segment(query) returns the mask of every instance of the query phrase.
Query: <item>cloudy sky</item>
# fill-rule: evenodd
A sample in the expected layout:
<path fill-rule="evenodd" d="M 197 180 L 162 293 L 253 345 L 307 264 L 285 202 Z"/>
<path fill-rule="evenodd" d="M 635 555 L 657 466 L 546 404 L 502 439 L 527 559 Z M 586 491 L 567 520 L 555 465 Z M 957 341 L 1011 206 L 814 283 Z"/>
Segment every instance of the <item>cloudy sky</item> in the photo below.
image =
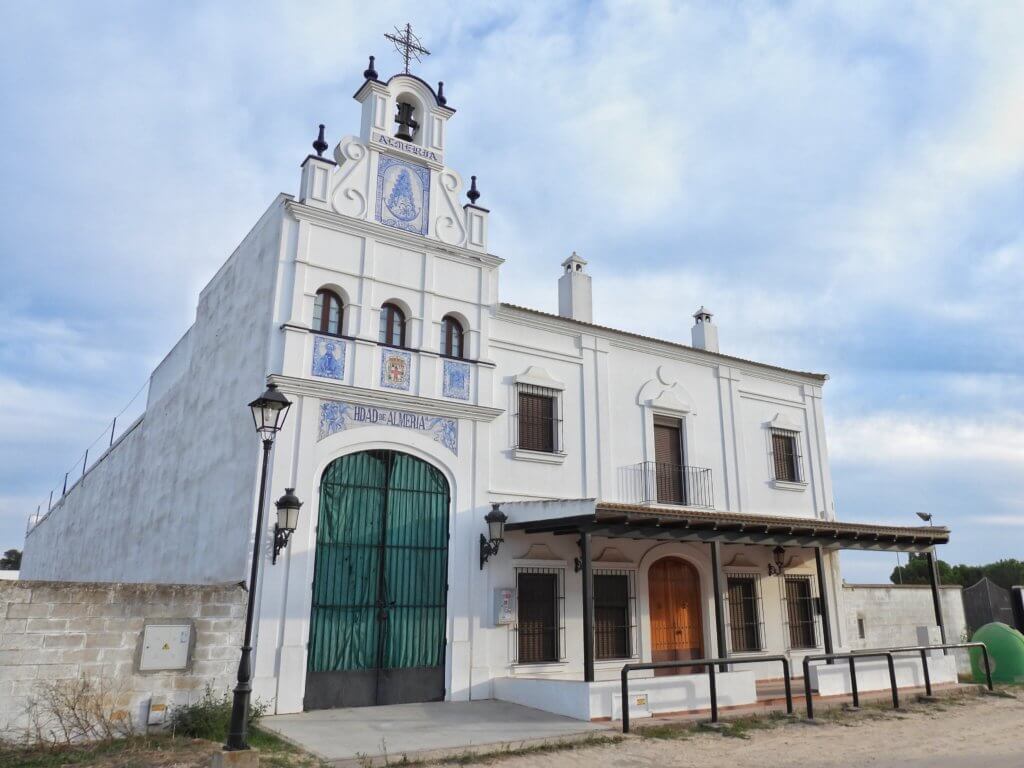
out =
<path fill-rule="evenodd" d="M 685 342 L 693 309 L 702 303 L 714 309 L 726 353 L 831 374 L 825 398 L 838 514 L 844 519 L 913 524 L 920 509 L 955 529 L 943 558 L 975 563 L 1024 554 L 1024 51 L 1024 4 L 966 2 L 659 2 L 572 4 L 479 2 L 353 3 L 23 3 L 0 1 L 0 477 L 0 550 L 22 544 L 26 519 L 101 437 L 191 321 L 198 292 L 278 192 L 294 192 L 317 122 L 326 122 L 331 142 L 359 128 L 354 93 L 371 52 L 383 77 L 401 66 L 382 34 L 408 19 L 434 54 L 413 71 L 432 82 L 442 80 L 457 114 L 450 124 L 448 163 L 477 177 L 491 216 L 491 248 L 504 259 L 502 299 L 554 311 L 559 262 L 574 248 L 591 261 L 598 322 Z M 892 555 L 844 555 L 844 574 L 851 580 L 883 580 L 894 564 Z M 138 413 L 140 397 L 121 419 Z"/>

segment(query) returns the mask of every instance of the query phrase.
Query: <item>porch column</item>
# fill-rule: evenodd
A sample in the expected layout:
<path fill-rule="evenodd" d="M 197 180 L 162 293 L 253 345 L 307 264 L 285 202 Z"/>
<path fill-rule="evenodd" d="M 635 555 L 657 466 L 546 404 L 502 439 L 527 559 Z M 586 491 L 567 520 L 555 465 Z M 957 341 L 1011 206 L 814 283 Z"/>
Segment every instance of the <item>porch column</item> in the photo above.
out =
<path fill-rule="evenodd" d="M 942 612 L 939 588 L 939 576 L 937 562 L 933 547 L 925 552 L 934 609 L 936 623 L 940 631 L 941 643 L 944 644 L 947 642 L 945 629 Z"/>
<path fill-rule="evenodd" d="M 818 546 L 814 548 L 817 574 L 820 611 L 822 620 L 824 651 L 829 654 L 834 653 L 829 613 L 829 607 L 822 548 Z M 828 663 L 832 664 L 831 658 Z"/>
<path fill-rule="evenodd" d="M 584 664 L 584 681 L 593 682 L 595 678 L 594 669 L 593 579 L 591 557 L 591 533 L 581 531 L 579 543 L 581 555 L 582 595 L 583 606 Z"/>
<path fill-rule="evenodd" d="M 720 562 L 721 558 L 721 543 L 716 540 L 710 542 L 710 548 L 715 615 L 717 650 L 717 657 L 722 658 L 727 657 L 728 653 L 726 638 L 724 607 L 722 591 Z M 725 672 L 729 669 L 723 662 L 720 666 L 720 672 Z"/>

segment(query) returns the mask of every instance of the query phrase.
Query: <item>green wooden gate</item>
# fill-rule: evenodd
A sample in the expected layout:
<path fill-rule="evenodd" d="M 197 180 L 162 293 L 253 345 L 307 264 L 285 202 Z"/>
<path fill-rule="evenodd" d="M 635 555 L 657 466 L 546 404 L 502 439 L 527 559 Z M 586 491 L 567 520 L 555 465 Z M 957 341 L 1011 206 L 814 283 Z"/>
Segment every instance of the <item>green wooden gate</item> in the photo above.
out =
<path fill-rule="evenodd" d="M 326 468 L 321 484 L 305 700 L 305 709 L 443 700 L 444 673 L 447 576 L 449 488 L 440 470 L 415 457 L 392 451 L 369 451 L 341 457 Z"/>

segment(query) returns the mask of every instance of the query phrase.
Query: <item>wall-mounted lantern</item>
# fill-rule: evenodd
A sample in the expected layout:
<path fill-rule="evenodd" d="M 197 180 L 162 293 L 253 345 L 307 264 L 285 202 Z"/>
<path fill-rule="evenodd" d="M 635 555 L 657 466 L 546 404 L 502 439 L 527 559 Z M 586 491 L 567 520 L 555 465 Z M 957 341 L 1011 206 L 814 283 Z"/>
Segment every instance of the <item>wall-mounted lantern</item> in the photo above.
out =
<path fill-rule="evenodd" d="M 768 568 L 769 575 L 774 576 L 782 576 L 784 569 L 784 560 L 785 550 L 780 546 L 776 546 L 772 551 L 773 559 L 774 563 L 769 563 Z"/>
<path fill-rule="evenodd" d="M 488 527 L 488 537 L 480 534 L 480 565 L 481 571 L 486 562 L 492 555 L 496 555 L 503 540 L 505 524 L 508 518 L 501 510 L 499 503 L 493 503 L 491 511 L 484 517 Z"/>
<path fill-rule="evenodd" d="M 280 551 L 287 546 L 291 535 L 297 527 L 299 513 L 302 503 L 294 493 L 294 488 L 286 488 L 285 493 L 275 504 L 277 511 L 277 521 L 275 525 L 272 563 L 276 563 Z"/>

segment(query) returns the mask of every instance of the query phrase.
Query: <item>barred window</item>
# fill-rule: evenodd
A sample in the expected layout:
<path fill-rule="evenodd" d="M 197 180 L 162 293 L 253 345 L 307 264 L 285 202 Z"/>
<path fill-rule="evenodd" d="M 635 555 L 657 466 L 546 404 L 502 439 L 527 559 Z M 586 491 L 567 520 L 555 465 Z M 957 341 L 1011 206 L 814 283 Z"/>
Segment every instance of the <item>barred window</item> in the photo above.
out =
<path fill-rule="evenodd" d="M 634 575 L 632 571 L 600 571 L 593 575 L 594 609 L 595 658 L 599 660 L 632 658 L 634 656 L 635 602 Z"/>
<path fill-rule="evenodd" d="M 518 663 L 535 663 L 556 662 L 561 659 L 564 615 L 563 569 L 555 568 L 517 568 L 517 592 L 516 659 Z"/>
<path fill-rule="evenodd" d="M 810 577 L 788 576 L 785 580 L 784 596 L 785 616 L 788 627 L 789 645 L 790 649 L 808 649 L 818 647 L 817 640 L 814 599 L 812 593 Z"/>
<path fill-rule="evenodd" d="M 317 291 L 314 304 L 313 323 L 313 330 L 322 333 L 333 335 L 340 335 L 342 330 L 342 323 L 343 305 L 339 296 L 328 288 Z"/>
<path fill-rule="evenodd" d="M 801 482 L 800 460 L 799 433 L 786 430 L 771 429 L 771 441 L 772 461 L 775 480 L 794 482 Z"/>
<path fill-rule="evenodd" d="M 759 599 L 757 589 L 757 577 L 753 575 L 728 576 L 727 583 L 727 594 L 731 647 L 732 651 L 762 651 Z"/>
<path fill-rule="evenodd" d="M 558 453 L 561 449 L 561 425 L 559 395 L 558 391 L 536 386 L 519 384 L 517 388 L 517 400 L 518 412 L 516 422 L 518 429 L 516 447 L 525 450 L 550 453 Z"/>

